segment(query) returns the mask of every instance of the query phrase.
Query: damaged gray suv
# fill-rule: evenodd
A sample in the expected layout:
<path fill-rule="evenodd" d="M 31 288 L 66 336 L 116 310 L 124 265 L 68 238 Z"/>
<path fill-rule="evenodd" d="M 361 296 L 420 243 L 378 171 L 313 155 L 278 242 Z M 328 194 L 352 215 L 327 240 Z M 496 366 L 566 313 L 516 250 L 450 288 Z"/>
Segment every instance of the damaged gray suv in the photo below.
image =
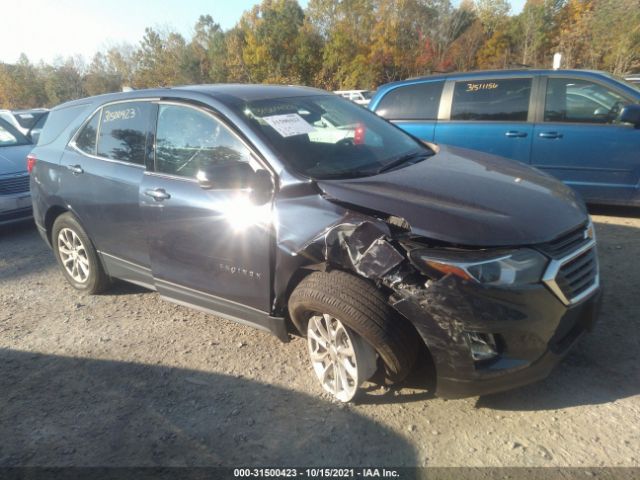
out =
<path fill-rule="evenodd" d="M 155 290 L 164 298 L 270 332 L 286 342 L 291 334 L 306 336 L 311 364 L 322 387 L 339 401 L 351 401 L 365 381 L 376 378 L 393 383 L 403 381 L 419 358 L 432 362 L 437 395 L 452 398 L 505 390 L 543 378 L 595 320 L 599 301 L 599 275 L 594 230 L 583 204 L 568 187 L 541 172 L 508 160 L 467 150 L 425 144 L 372 113 L 340 97 L 315 89 L 283 86 L 219 85 L 138 91 L 101 96 L 67 103 L 53 109 L 29 161 L 34 216 L 42 237 L 50 244 L 64 276 L 77 289 L 90 295 L 105 290 L 114 277 Z"/>

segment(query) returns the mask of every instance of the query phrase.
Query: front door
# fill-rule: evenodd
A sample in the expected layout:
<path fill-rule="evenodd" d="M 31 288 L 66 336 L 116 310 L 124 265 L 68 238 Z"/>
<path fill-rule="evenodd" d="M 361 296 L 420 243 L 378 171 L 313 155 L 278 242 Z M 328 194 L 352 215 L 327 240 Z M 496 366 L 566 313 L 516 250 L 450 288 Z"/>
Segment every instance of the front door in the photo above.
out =
<path fill-rule="evenodd" d="M 547 81 L 544 114 L 543 120 L 535 125 L 532 152 L 532 165 L 555 176 L 581 193 L 585 200 L 595 203 L 624 203 L 636 193 L 640 177 L 640 130 L 616 122 L 622 105 L 633 102 L 607 86 L 587 80 L 567 77 L 550 77 Z"/>
<path fill-rule="evenodd" d="M 223 161 L 248 162 L 255 171 L 261 167 L 242 140 L 218 118 L 206 111 L 194 107 L 172 103 L 160 103 L 158 111 L 155 151 L 155 170 L 145 173 L 141 191 L 141 204 L 147 227 L 153 277 L 159 292 L 166 297 L 219 312 L 238 320 L 247 319 L 247 314 L 238 309 L 245 305 L 260 312 L 269 312 L 271 300 L 271 265 L 272 245 L 271 202 L 260 206 L 251 205 L 244 191 L 202 189 L 197 180 L 198 172 L 208 165 Z"/>

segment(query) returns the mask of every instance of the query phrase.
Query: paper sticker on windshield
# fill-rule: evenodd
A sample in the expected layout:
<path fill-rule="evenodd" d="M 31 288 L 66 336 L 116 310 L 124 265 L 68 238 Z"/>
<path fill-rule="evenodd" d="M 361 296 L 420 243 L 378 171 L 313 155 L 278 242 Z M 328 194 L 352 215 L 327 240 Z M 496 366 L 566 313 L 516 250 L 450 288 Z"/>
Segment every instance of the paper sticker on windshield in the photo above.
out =
<path fill-rule="evenodd" d="M 315 130 L 313 126 L 306 122 L 301 116 L 296 113 L 290 113 L 292 114 L 275 115 L 262 118 L 283 137 L 287 137 L 310 133 Z"/>

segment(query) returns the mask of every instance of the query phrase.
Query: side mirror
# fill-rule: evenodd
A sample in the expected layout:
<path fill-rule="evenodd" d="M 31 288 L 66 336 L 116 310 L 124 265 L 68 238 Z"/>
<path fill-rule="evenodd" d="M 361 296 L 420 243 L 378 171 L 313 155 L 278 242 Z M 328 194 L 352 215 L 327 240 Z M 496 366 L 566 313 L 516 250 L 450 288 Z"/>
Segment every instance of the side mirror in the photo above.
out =
<path fill-rule="evenodd" d="M 620 123 L 628 123 L 633 125 L 636 129 L 640 129 L 640 105 L 636 104 L 631 104 L 623 107 L 619 117 Z"/>
<path fill-rule="evenodd" d="M 201 188 L 213 190 L 250 190 L 250 197 L 253 204 L 260 205 L 266 203 L 271 197 L 273 190 L 273 185 L 271 177 L 268 171 L 264 170 L 253 171 L 252 167 L 246 162 L 232 161 L 230 162 L 223 162 L 206 166 L 197 172 L 196 178 Z"/>

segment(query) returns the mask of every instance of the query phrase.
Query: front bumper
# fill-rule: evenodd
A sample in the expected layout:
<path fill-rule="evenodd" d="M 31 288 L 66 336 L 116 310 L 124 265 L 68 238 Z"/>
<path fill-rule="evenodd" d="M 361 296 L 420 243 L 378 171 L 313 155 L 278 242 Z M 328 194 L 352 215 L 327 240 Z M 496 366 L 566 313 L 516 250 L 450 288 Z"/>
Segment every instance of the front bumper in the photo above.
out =
<path fill-rule="evenodd" d="M 30 193 L 28 191 L 19 193 L 7 195 L 0 195 L 0 225 L 6 225 L 11 223 L 23 221 L 29 219 L 33 216 Z"/>
<path fill-rule="evenodd" d="M 580 302 L 567 307 L 544 285 L 535 285 L 516 290 L 502 290 L 473 286 L 450 276 L 432 284 L 418 296 L 404 299 L 394 304 L 395 308 L 412 322 L 424 340 L 434 361 L 437 375 L 436 394 L 444 398 L 459 398 L 494 393 L 522 386 L 545 378 L 582 335 L 593 328 L 599 310 L 601 294 L 599 289 Z M 478 362 L 473 360 L 464 332 L 492 333 L 498 340 L 499 355 L 489 361 Z"/>

